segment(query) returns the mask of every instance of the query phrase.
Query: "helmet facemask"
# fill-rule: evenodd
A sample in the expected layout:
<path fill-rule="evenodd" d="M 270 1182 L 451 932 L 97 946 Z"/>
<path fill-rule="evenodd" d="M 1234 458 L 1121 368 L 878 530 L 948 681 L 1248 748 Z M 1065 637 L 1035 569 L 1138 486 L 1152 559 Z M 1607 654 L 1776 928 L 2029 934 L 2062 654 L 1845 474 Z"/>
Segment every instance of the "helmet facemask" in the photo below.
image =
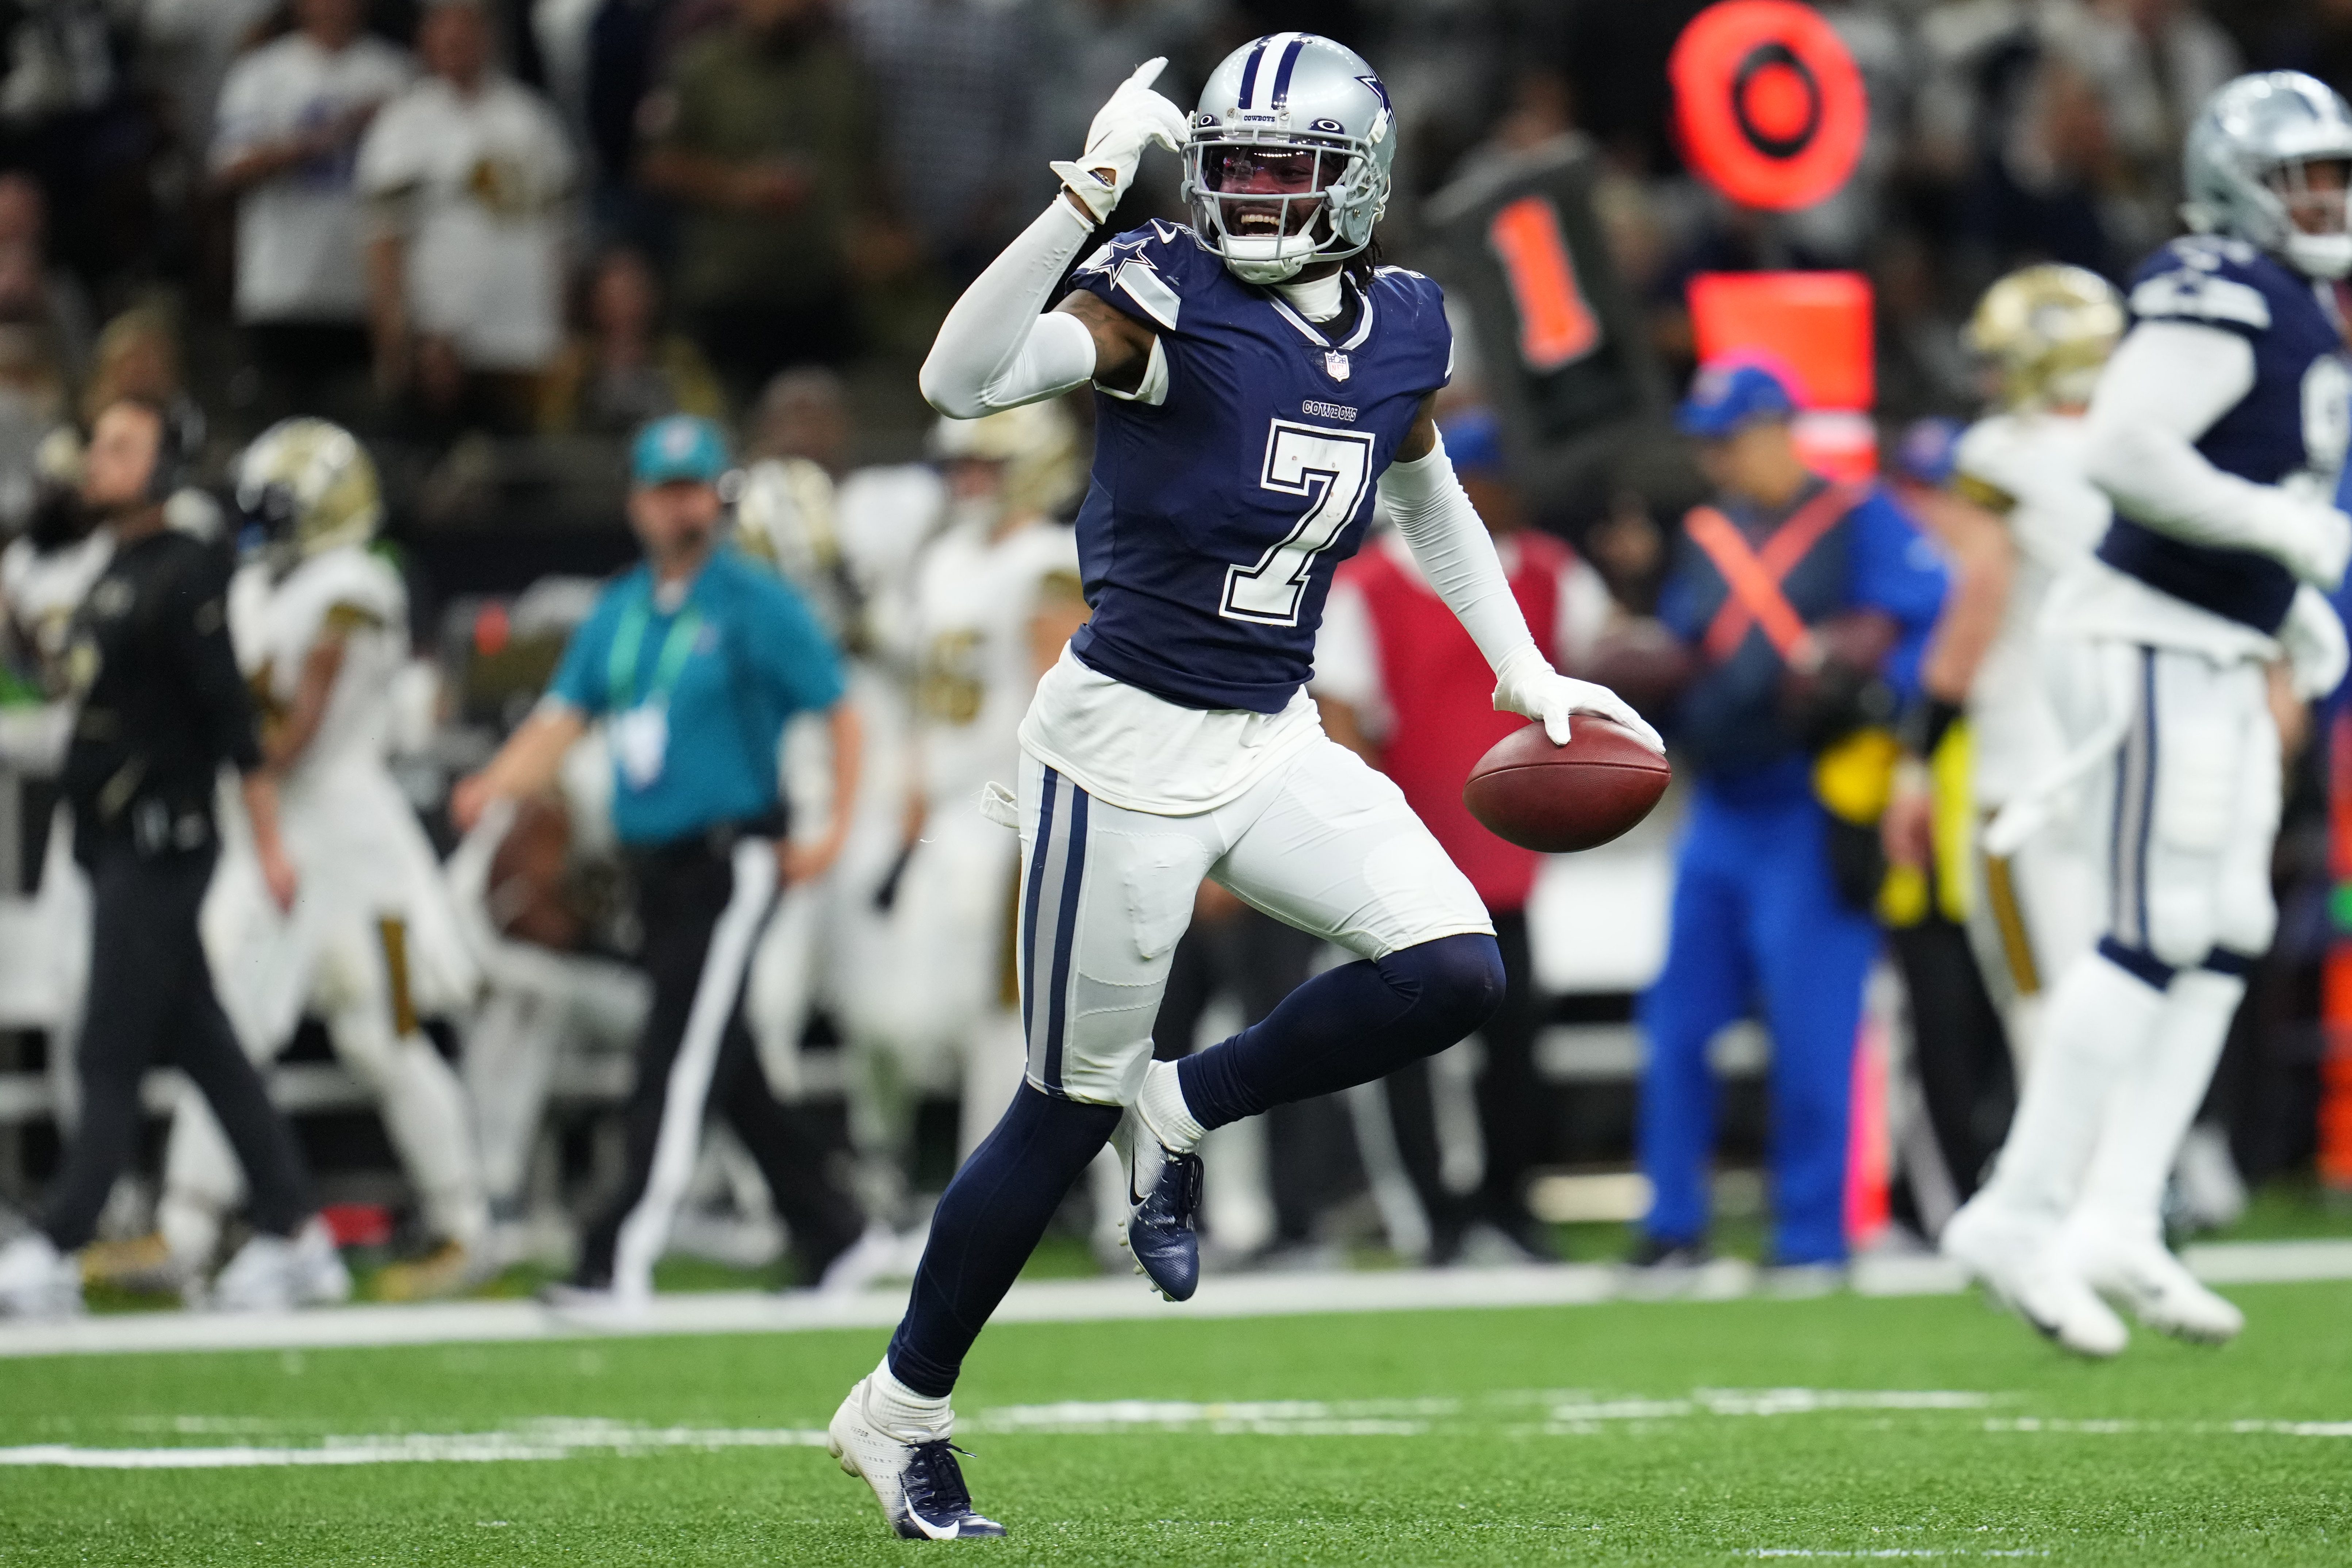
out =
<path fill-rule="evenodd" d="M 1311 263 L 1353 257 L 1365 249 L 1387 194 L 1368 150 L 1357 137 L 1199 124 L 1186 146 L 1184 195 L 1192 208 L 1195 229 L 1241 280 L 1261 286 L 1286 282 Z"/>
<path fill-rule="evenodd" d="M 2337 279 L 2352 273 L 2352 212 L 2347 212 L 2347 184 L 2352 184 L 2352 159 L 2315 157 L 2281 163 L 2264 173 L 2261 182 L 2264 191 L 2278 205 L 2283 248 L 2291 263 L 2310 277 Z"/>

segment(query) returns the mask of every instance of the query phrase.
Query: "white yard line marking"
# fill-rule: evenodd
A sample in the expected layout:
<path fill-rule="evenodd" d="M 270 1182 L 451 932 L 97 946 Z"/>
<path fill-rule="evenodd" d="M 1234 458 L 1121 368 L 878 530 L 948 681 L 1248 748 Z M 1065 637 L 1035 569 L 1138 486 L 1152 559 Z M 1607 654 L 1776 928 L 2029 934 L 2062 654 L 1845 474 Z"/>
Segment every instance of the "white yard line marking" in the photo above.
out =
<path fill-rule="evenodd" d="M 395 1306 L 370 1305 L 286 1314 L 118 1313 L 47 1323 L 0 1322 L 0 1356 L 381 1346 L 557 1340 L 584 1336 L 698 1335 L 891 1327 L 904 1311 L 904 1287 L 839 1296 L 738 1291 L 660 1294 L 640 1310 L 561 1314 L 530 1301 L 462 1301 Z M 1252 1318 L 1328 1313 L 1582 1305 L 1627 1298 L 1625 1277 L 1612 1266 L 1567 1265 L 1536 1268 L 1212 1276 L 1191 1303 L 1171 1308 L 1129 1279 L 1043 1281 L 1016 1286 L 994 1317 L 997 1322 L 1069 1322 L 1152 1319 Z M 2185 1257 L 2201 1278 L 2226 1284 L 2352 1279 L 2352 1241 L 2218 1244 L 2189 1248 Z M 1853 1289 L 1866 1297 L 1948 1293 L 1966 1288 L 1957 1269 L 1939 1258 L 1862 1258 L 1853 1266 Z M 1753 1273 L 1734 1262 L 1706 1293 L 1711 1296 L 1745 1294 Z"/>
<path fill-rule="evenodd" d="M 2225 1422 L 2163 1420 L 2021 1417 L 1986 1420 L 1984 1429 L 1989 1432 L 2107 1436 L 2155 1433 L 2202 1435 L 2277 1436 L 2329 1438 L 2352 1438 L 2352 1421 L 2298 1421 L 2242 1419 Z"/>
<path fill-rule="evenodd" d="M 714 1451 L 730 1448 L 823 1447 L 827 1436 L 822 1429 L 648 1428 L 614 1422 L 548 1419 L 509 1431 L 324 1437 L 314 1446 L 173 1447 L 122 1448 L 54 1444 L 0 1448 L 0 1466 L 117 1469 L 170 1469 L 555 1460 L 587 1452 L 635 1457 L 667 1450 Z"/>
<path fill-rule="evenodd" d="M 980 1410 L 961 1429 L 983 1436 L 1139 1434 L 1303 1436 L 1411 1436 L 1501 1430 L 1518 1435 L 1581 1436 L 1605 1430 L 1608 1423 L 1769 1418 L 1865 1412 L 1971 1413 L 2020 1396 L 1981 1391 L 1697 1389 L 1684 1398 L 1601 1398 L 1567 1390 L 1504 1391 L 1472 1399 L 1192 1401 L 1137 1399 L 1004 1406 Z M 583 1454 L 640 1458 L 662 1453 L 824 1447 L 827 1436 L 822 1428 L 649 1426 L 594 1418 L 549 1417 L 480 1432 L 306 1436 L 304 1424 L 258 1417 L 131 1417 L 114 1425 L 132 1430 L 279 1439 L 215 1446 L 115 1447 L 52 1443 L 0 1448 L 0 1467 L 102 1469 L 184 1469 L 558 1460 Z M 2108 1420 L 2028 1416 L 1984 1419 L 1984 1433 L 2112 1435 L 2158 1432 L 2220 1436 L 2352 1437 L 2352 1422 Z M 1550 1417 L 1537 1426 L 1512 1424 L 1512 1414 L 1533 1406 Z M 1757 1555 L 1800 1555 L 1798 1550 L 1760 1549 Z M 1887 1555 L 1887 1552 L 1815 1552 L 1819 1555 Z"/>

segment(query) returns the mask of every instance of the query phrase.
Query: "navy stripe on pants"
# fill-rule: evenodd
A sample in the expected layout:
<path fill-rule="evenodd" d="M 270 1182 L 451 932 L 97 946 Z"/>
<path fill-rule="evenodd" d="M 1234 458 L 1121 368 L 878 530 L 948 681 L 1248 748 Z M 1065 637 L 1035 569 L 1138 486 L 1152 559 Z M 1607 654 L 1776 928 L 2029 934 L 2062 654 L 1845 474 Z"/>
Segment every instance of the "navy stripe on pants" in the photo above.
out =
<path fill-rule="evenodd" d="M 1024 890 L 1021 962 L 1024 1017 L 1032 1079 L 1048 1093 L 1061 1095 L 1069 994 L 1086 860 L 1089 795 L 1049 766 L 1044 769 L 1036 834 Z"/>

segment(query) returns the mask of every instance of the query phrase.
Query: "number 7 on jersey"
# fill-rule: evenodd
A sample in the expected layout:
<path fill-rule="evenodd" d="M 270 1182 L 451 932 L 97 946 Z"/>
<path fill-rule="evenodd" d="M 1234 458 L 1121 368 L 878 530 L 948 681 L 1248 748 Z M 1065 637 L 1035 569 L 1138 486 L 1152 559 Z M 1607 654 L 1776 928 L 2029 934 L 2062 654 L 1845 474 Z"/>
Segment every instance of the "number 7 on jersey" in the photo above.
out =
<path fill-rule="evenodd" d="M 1343 433 L 1275 419 L 1271 426 L 1261 480 L 1262 489 L 1312 500 L 1296 527 L 1252 566 L 1229 565 L 1220 613 L 1224 617 L 1274 626 L 1296 626 L 1316 556 L 1331 547 L 1360 509 L 1370 482 L 1373 440 L 1370 434 Z"/>

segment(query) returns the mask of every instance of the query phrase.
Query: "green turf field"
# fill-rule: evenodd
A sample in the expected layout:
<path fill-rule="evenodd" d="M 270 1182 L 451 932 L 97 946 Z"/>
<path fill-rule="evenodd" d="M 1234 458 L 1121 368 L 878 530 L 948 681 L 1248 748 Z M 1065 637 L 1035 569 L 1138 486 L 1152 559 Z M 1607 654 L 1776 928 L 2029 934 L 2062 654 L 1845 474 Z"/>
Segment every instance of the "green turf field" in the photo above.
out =
<path fill-rule="evenodd" d="M 10 1563 L 865 1563 L 943 1554 L 1021 1562 L 1193 1563 L 1713 1562 L 1775 1555 L 2036 1557 L 2068 1563 L 2352 1562 L 2352 1285 L 2246 1287 L 2252 1328 L 2230 1350 L 2204 1352 L 2146 1337 L 2113 1365 L 2069 1363 L 1969 1299 L 1763 1300 L 1334 1317 L 1000 1327 L 982 1342 L 958 1397 L 976 1500 L 1013 1531 L 1006 1542 L 928 1545 L 888 1540 L 866 1493 L 805 1438 L 881 1348 L 877 1332 L 418 1348 L 0 1361 L 0 1447 L 352 1448 L 373 1461 L 426 1451 L 425 1462 L 129 1470 L 0 1467 L 0 1562 Z M 452 1453 L 547 1456 L 461 1463 Z"/>

